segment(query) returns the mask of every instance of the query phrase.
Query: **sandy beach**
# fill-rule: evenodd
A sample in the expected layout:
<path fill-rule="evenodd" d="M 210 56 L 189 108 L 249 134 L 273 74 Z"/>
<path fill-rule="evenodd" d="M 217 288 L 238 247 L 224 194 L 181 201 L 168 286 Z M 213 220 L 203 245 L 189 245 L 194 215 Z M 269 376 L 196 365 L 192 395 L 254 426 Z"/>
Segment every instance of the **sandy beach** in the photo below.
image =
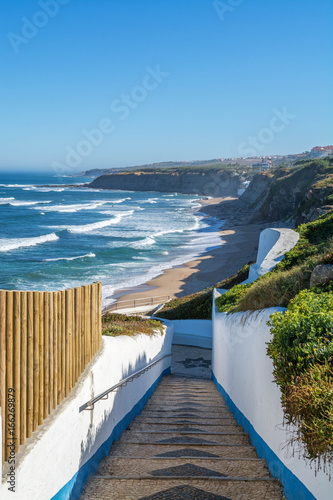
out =
<path fill-rule="evenodd" d="M 245 264 L 256 259 L 260 232 L 270 225 L 264 224 L 248 223 L 248 214 L 234 209 L 234 205 L 238 201 L 231 198 L 214 198 L 207 200 L 201 200 L 202 207 L 198 210 L 221 219 L 221 246 L 206 252 L 201 256 L 182 265 L 166 270 L 160 275 L 141 286 L 117 291 L 114 297 L 119 301 L 139 299 L 161 296 L 179 297 L 200 291 L 234 274 Z"/>

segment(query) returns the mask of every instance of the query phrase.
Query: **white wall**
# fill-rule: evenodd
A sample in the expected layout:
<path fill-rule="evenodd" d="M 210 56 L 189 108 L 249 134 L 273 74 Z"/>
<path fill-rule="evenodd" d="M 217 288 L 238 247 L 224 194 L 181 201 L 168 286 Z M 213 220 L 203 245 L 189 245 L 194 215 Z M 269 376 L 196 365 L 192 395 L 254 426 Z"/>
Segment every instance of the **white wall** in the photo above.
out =
<path fill-rule="evenodd" d="M 87 368 L 69 397 L 65 400 L 22 449 L 17 456 L 16 473 L 17 478 L 15 500 L 49 500 L 59 492 L 73 477 L 84 464 L 90 464 L 94 455 L 109 437 L 116 426 L 140 401 L 163 372 L 170 367 L 171 358 L 167 357 L 145 373 L 115 393 L 111 393 L 108 399 L 96 403 L 93 411 L 84 411 L 79 414 L 79 407 L 94 397 L 114 385 L 127 376 L 143 368 L 149 363 L 171 352 L 172 336 L 172 328 L 164 335 L 157 334 L 151 337 L 144 335 L 133 337 L 122 336 L 114 338 L 103 336 L 101 349 Z M 4 500 L 14 498 L 12 493 L 7 491 L 7 484 L 2 482 L 0 492 L 0 498 Z M 59 494 L 56 498 L 68 498 L 63 494 Z"/>
<path fill-rule="evenodd" d="M 260 276 L 261 276 L 272 270 L 283 258 L 286 252 L 290 251 L 296 244 L 299 238 L 299 233 L 296 232 L 290 229 L 284 229 L 268 228 L 260 233 L 260 235 L 257 258 L 256 263 L 250 267 L 249 278 L 243 283 L 251 283 Z"/>
<path fill-rule="evenodd" d="M 272 372 L 273 366 L 271 359 L 266 355 L 267 343 L 271 337 L 269 328 L 266 324 L 271 314 L 282 308 L 272 308 L 260 311 L 234 314 L 219 313 L 214 305 L 213 310 L 213 334 L 212 369 L 217 381 L 231 399 L 234 404 L 245 417 L 253 427 L 254 431 L 259 435 L 279 459 L 269 465 L 279 476 L 279 460 L 303 483 L 316 499 L 325 500 L 333 500 L 333 483 L 329 481 L 328 475 L 321 470 L 315 476 L 315 470 L 302 458 L 298 458 L 297 452 L 294 457 L 291 449 L 285 446 L 289 436 L 288 428 L 283 426 L 283 412 L 280 401 L 280 390 L 273 380 Z M 301 496 L 300 491 L 294 496 L 289 492 L 288 499 L 311 498 Z M 215 290 L 214 295 L 219 295 Z"/>
<path fill-rule="evenodd" d="M 165 324 L 173 327 L 173 344 L 180 345 L 185 345 L 206 348 L 211 349 L 212 345 L 212 320 L 168 320 L 161 318 L 160 320 L 164 322 Z"/>

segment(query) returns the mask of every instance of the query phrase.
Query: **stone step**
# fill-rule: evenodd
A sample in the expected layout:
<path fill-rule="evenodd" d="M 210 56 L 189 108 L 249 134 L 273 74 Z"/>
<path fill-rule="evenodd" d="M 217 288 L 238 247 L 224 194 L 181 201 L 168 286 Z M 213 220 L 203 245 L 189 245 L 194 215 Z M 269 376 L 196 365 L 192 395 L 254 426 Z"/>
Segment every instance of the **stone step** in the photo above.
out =
<path fill-rule="evenodd" d="M 201 479 L 195 478 L 179 479 L 175 479 L 167 477 L 164 479 L 159 478 L 149 479 L 121 479 L 103 478 L 94 476 L 87 484 L 81 497 L 81 500 L 177 500 L 183 499 L 204 500 L 252 500 L 256 499 L 277 500 L 283 500 L 283 495 L 279 481 L 270 479 L 251 479 L 239 480 L 208 478 Z"/>
<path fill-rule="evenodd" d="M 102 460 L 96 473 L 99 476 L 132 476 L 139 477 L 151 474 L 155 477 L 164 476 L 183 476 L 187 474 L 192 477 L 203 476 L 213 476 L 259 478 L 270 477 L 269 471 L 264 460 L 246 460 L 205 458 L 191 458 L 186 460 L 178 458 L 171 458 L 165 459 L 161 458 L 139 459 L 136 457 L 116 457 Z"/>
<path fill-rule="evenodd" d="M 141 413 L 142 416 L 156 417 L 167 418 L 181 415 L 181 419 L 184 415 L 190 415 L 195 418 L 198 417 L 205 417 L 208 413 L 210 416 L 210 418 L 217 418 L 230 415 L 230 411 L 226 408 L 217 409 L 219 408 L 212 409 L 208 412 L 201 409 L 196 408 L 192 407 L 184 407 L 179 409 L 175 408 L 167 408 L 159 410 L 151 409 L 144 409 Z"/>
<path fill-rule="evenodd" d="M 235 418 L 231 414 L 221 417 L 221 416 L 217 418 L 211 417 L 195 415 L 190 418 L 173 415 L 168 417 L 160 416 L 149 416 L 140 415 L 136 417 L 135 422 L 156 424 L 157 423 L 176 424 L 189 423 L 200 423 L 200 425 L 221 425 L 233 423 L 236 424 L 237 422 Z"/>
<path fill-rule="evenodd" d="M 132 431 L 125 431 L 122 435 L 119 442 L 126 443 L 142 443 L 149 444 L 147 443 L 157 444 L 161 443 L 174 444 L 197 444 L 201 445 L 204 444 L 211 445 L 222 444 L 245 445 L 250 444 L 248 434 L 244 433 L 223 433 L 215 434 L 201 433 L 201 434 L 190 432 L 182 433 L 175 431 L 171 433 L 155 432 L 157 433 L 137 432 L 130 430 Z"/>
<path fill-rule="evenodd" d="M 238 424 L 211 380 L 171 376 L 164 377 L 142 411 L 129 426 L 118 442 L 113 444 L 110 455 L 102 460 L 96 473 L 86 484 L 81 500 L 237 500 L 285 500 L 280 483 L 271 477 L 265 461 L 259 459 L 255 449 L 250 443 L 249 437 Z"/>
<path fill-rule="evenodd" d="M 217 458 L 258 458 L 254 447 L 250 445 L 241 445 L 217 443 L 212 445 L 208 444 L 175 444 L 159 443 L 155 444 L 149 443 L 132 443 L 119 441 L 112 446 L 109 457 L 120 456 L 132 456 L 145 458 L 154 457 L 162 457 L 166 454 L 172 457 L 188 457 L 193 456 L 202 457 L 209 456 Z"/>
<path fill-rule="evenodd" d="M 147 423 L 133 422 L 127 429 L 136 432 L 141 431 L 158 432 L 165 431 L 172 432 L 176 431 L 183 432 L 191 431 L 192 432 L 198 432 L 206 434 L 208 433 L 229 432 L 244 432 L 242 427 L 236 424 L 212 425 L 203 424 L 197 423 L 180 423 L 176 424 L 172 423 L 162 423 L 158 422 L 152 423 Z"/>

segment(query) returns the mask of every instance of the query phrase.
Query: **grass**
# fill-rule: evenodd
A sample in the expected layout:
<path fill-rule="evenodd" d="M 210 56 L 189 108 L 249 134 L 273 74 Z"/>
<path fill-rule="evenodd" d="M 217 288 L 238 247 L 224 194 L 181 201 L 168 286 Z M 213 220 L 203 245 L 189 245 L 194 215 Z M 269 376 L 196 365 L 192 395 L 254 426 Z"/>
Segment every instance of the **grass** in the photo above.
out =
<path fill-rule="evenodd" d="M 257 280 L 244 290 L 237 290 L 231 291 L 217 299 L 217 304 L 221 312 L 233 312 L 262 309 L 275 306 L 287 307 L 288 303 L 302 290 L 310 288 L 310 281 L 311 273 L 318 264 L 329 263 L 333 260 L 333 210 L 315 221 L 299 226 L 297 230 L 300 235 L 299 241 L 291 251 L 287 252 L 283 260 L 271 271 Z"/>
<path fill-rule="evenodd" d="M 179 298 L 174 299 L 165 304 L 164 308 L 158 313 L 159 317 L 172 320 L 181 319 L 211 319 L 212 309 L 212 290 L 215 288 L 220 288 L 229 289 L 247 279 L 248 278 L 249 268 L 253 262 L 248 262 L 238 273 L 207 288 L 202 291 Z"/>
<path fill-rule="evenodd" d="M 164 332 L 161 321 L 144 319 L 140 316 L 130 316 L 114 313 L 106 314 L 102 317 L 102 333 L 103 335 L 115 337 L 121 335 L 134 336 L 141 333 L 146 335 L 153 336 L 158 330 L 162 335 Z"/>

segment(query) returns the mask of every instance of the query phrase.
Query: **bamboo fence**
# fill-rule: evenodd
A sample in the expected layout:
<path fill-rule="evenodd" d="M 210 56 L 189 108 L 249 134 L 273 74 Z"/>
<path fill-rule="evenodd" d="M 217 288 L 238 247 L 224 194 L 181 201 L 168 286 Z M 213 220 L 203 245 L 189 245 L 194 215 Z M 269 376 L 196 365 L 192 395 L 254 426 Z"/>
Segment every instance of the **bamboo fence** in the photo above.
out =
<path fill-rule="evenodd" d="M 0 291 L 0 401 L 2 421 L 2 463 L 10 458 L 10 443 L 14 442 L 16 452 L 49 415 L 70 393 L 84 369 L 99 349 L 101 342 L 101 283 L 97 282 L 89 285 L 57 292 Z"/>

